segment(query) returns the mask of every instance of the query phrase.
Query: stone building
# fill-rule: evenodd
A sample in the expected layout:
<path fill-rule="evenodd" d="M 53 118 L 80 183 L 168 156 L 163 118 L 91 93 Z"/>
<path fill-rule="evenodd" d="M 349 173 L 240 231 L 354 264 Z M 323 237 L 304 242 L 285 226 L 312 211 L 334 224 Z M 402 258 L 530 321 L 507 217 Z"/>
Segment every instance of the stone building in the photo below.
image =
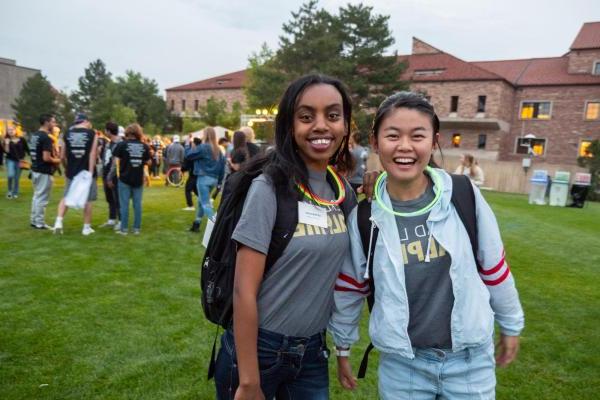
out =
<path fill-rule="evenodd" d="M 444 157 L 444 166 L 451 170 L 456 166 L 459 155 L 468 152 L 473 154 L 490 174 L 486 185 L 499 190 L 522 192 L 527 190 L 527 171 L 521 168 L 523 158 L 533 158 L 533 168 L 547 169 L 550 174 L 557 170 L 580 171 L 576 164 L 578 156 L 586 154 L 586 148 L 592 140 L 600 139 L 600 21 L 583 24 L 568 52 L 558 57 L 473 62 L 465 61 L 414 37 L 411 55 L 398 56 L 408 66 L 401 79 L 409 81 L 411 90 L 423 93 L 434 105 L 441 121 L 441 146 Z M 244 70 L 167 90 L 167 103 L 174 112 L 193 111 L 210 96 L 226 99 L 230 105 L 236 99 L 244 104 L 243 86 L 245 79 Z"/>
<path fill-rule="evenodd" d="M 15 117 L 14 112 L 11 106 L 14 101 L 19 95 L 23 84 L 31 77 L 40 72 L 40 70 L 19 66 L 17 66 L 15 60 L 0 58 L 0 120 L 11 120 Z"/>
<path fill-rule="evenodd" d="M 166 99 L 167 107 L 172 113 L 190 115 L 197 115 L 200 106 L 205 105 L 208 99 L 212 97 L 221 100 L 225 100 L 230 109 L 235 102 L 239 102 L 244 108 L 246 103 L 243 89 L 245 82 L 245 70 L 235 72 L 203 80 L 166 89 Z"/>

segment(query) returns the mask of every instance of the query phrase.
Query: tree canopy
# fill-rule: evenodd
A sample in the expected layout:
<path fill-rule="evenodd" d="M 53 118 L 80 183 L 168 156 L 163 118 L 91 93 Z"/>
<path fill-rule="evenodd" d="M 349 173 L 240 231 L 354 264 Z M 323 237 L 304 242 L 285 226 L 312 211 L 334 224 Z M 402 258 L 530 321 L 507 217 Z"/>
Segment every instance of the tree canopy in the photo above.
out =
<path fill-rule="evenodd" d="M 399 79 L 406 65 L 397 61 L 397 53 L 386 53 L 394 43 L 388 24 L 390 17 L 373 13 L 373 7 L 362 5 L 348 5 L 339 8 L 337 14 L 333 14 L 320 7 L 317 0 L 311 0 L 301 6 L 297 12 L 292 12 L 292 19 L 283 25 L 278 49 L 274 51 L 263 45 L 259 51 L 250 55 L 249 62 L 248 81 L 246 92 L 249 106 L 259 108 L 276 104 L 287 83 L 307 73 L 321 73 L 333 76 L 344 82 L 349 88 L 356 111 L 377 106 L 384 97 L 408 86 Z"/>
<path fill-rule="evenodd" d="M 23 86 L 19 95 L 15 100 L 12 107 L 16 115 L 16 119 L 21 125 L 26 132 L 33 132 L 39 128 L 39 115 L 46 113 L 55 114 L 57 110 L 57 106 L 55 92 L 46 78 L 39 73 L 37 73 L 26 81 Z"/>

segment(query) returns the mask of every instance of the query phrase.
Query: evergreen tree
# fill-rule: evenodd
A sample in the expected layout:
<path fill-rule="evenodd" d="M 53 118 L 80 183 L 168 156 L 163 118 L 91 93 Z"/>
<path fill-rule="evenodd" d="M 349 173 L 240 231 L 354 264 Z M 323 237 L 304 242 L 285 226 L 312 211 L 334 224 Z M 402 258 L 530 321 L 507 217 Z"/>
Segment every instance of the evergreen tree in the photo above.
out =
<path fill-rule="evenodd" d="M 140 73 L 132 71 L 126 71 L 125 76 L 116 78 L 116 86 L 121 100 L 124 105 L 134 110 L 137 116 L 138 122 L 143 126 L 150 122 L 160 127 L 165 125 L 167 114 L 166 104 L 159 92 L 158 84 L 153 80 L 143 77 Z"/>
<path fill-rule="evenodd" d="M 107 71 L 106 66 L 102 60 L 98 59 L 89 64 L 89 66 L 84 70 L 84 75 L 78 79 L 79 89 L 72 94 L 71 100 L 77 112 L 91 112 L 94 103 L 99 97 L 103 96 L 106 89 L 112 82 L 111 73 Z"/>
<path fill-rule="evenodd" d="M 25 82 L 18 97 L 11 106 L 15 112 L 17 120 L 26 132 L 35 132 L 39 127 L 39 115 L 46 113 L 56 114 L 57 109 L 55 92 L 46 78 L 39 73 L 37 73 Z"/>

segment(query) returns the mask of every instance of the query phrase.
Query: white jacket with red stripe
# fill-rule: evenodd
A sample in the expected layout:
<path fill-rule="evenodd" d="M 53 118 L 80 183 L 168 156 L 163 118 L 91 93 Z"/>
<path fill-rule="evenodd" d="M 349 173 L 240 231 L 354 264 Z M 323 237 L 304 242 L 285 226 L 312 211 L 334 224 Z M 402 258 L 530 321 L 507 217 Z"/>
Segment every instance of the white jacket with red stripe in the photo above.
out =
<path fill-rule="evenodd" d="M 508 265 L 495 216 L 478 189 L 474 186 L 477 220 L 479 249 L 477 255 L 482 269 L 477 270 L 469 238 L 465 227 L 451 202 L 452 178 L 443 170 L 435 169 L 441 176 L 443 184 L 442 198 L 432 209 L 427 220 L 428 231 L 451 256 L 450 275 L 455 299 L 451 315 L 451 329 L 452 347 L 454 351 L 483 344 L 490 340 L 493 334 L 495 319 L 504 335 L 518 336 L 524 327 L 524 316 L 513 277 Z M 370 316 L 369 333 L 373 345 L 382 352 L 395 353 L 410 358 L 414 356 L 408 333 L 409 312 L 402 255 L 398 251 L 400 240 L 394 216 L 384 210 L 374 201 L 371 206 L 371 219 L 379 229 L 374 255 L 373 276 L 376 288 L 374 306 Z M 370 291 L 368 279 L 367 262 L 362 246 L 357 221 L 357 207 L 348 218 L 347 223 L 351 241 L 352 263 L 344 263 L 336 284 L 334 310 L 329 327 L 337 346 L 348 347 L 359 339 L 358 325 L 364 300 Z M 381 198 L 388 208 L 392 208 L 388 193 L 384 188 Z"/>

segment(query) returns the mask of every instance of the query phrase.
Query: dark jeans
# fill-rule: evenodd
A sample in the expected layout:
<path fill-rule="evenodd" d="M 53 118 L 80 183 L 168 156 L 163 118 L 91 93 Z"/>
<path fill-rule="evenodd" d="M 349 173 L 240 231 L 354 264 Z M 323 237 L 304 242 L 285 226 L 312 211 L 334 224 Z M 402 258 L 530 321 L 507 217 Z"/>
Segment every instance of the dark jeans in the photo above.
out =
<path fill-rule="evenodd" d="M 186 203 L 188 207 L 193 207 L 192 193 L 193 193 L 197 196 L 198 194 L 196 180 L 196 175 L 190 172 L 187 179 L 185 186 L 185 193 Z"/>
<path fill-rule="evenodd" d="M 308 337 L 299 337 L 287 336 L 259 328 L 258 337 L 258 354 L 260 373 L 261 387 L 266 400 L 322 400 L 329 398 L 328 356 L 329 352 L 326 345 L 324 332 Z M 216 361 L 215 380 L 218 400 L 233 400 L 239 383 L 238 369 L 234 343 L 233 331 L 229 329 L 221 336 L 221 347 Z"/>
<path fill-rule="evenodd" d="M 114 185 L 112 189 L 107 186 L 107 178 L 103 176 L 103 186 L 106 200 L 108 204 L 109 208 L 109 219 L 114 220 L 118 219 L 119 208 L 118 185 L 118 180 L 116 177 L 112 180 Z"/>

